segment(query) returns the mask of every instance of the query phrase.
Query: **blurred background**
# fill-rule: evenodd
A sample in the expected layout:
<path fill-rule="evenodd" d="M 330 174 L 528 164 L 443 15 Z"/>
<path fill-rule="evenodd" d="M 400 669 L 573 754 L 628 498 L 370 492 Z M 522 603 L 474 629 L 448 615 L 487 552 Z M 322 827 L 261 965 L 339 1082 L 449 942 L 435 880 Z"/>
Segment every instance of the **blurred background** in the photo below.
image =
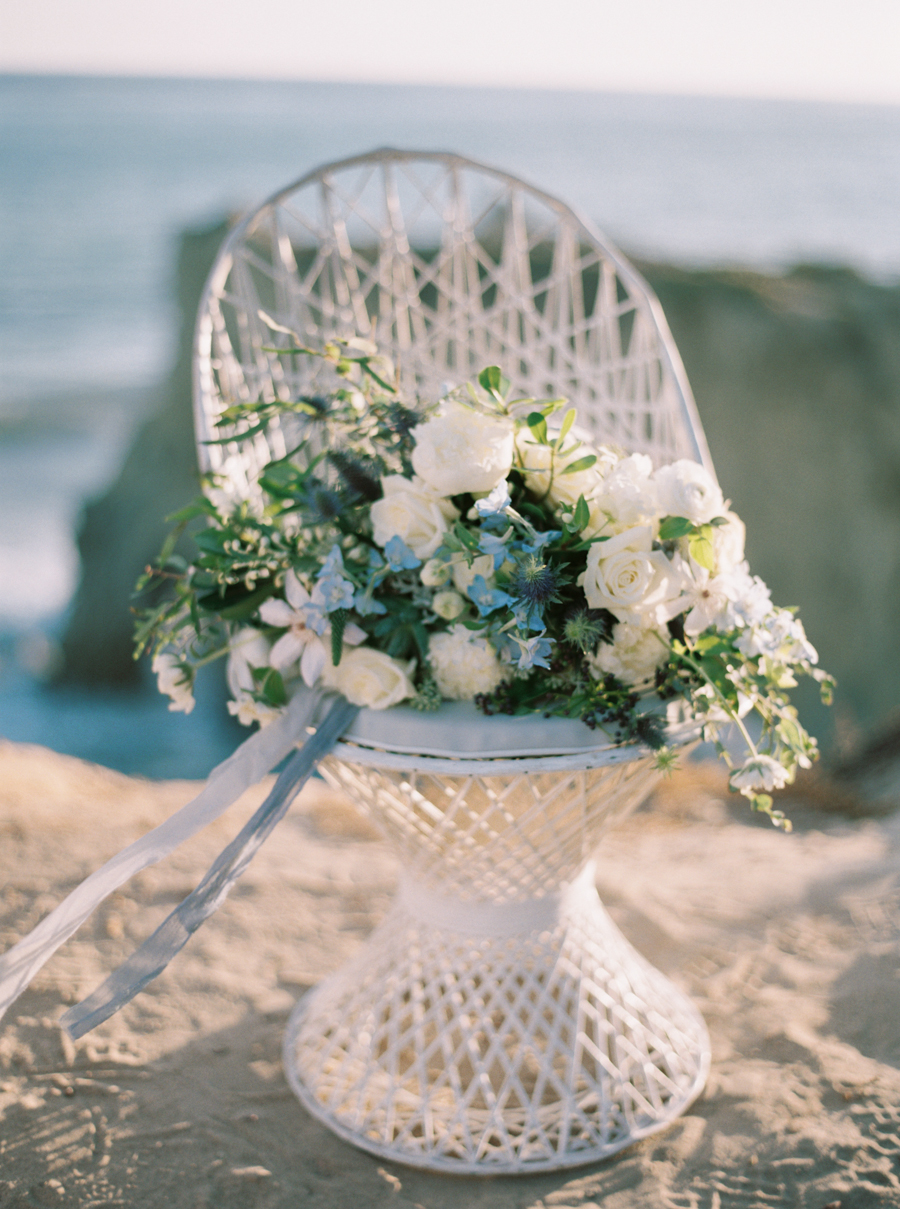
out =
<path fill-rule="evenodd" d="M 451 7 L 403 0 L 310 7 L 280 0 L 158 0 L 151 15 L 107 0 L 32 0 L 0 8 L 0 733 L 150 776 L 201 776 L 237 742 L 214 676 L 190 718 L 172 714 L 130 655 L 130 587 L 166 533 L 163 517 L 195 494 L 189 376 L 192 321 L 205 275 L 232 216 L 321 163 L 386 145 L 456 151 L 514 173 L 579 208 L 637 262 L 659 294 L 687 368 L 724 492 L 747 523 L 750 566 L 768 582 L 777 603 L 799 606 L 810 637 L 839 683 L 836 709 L 826 714 L 809 693 L 801 699 L 804 720 L 821 738 L 832 768 L 847 774 L 897 753 L 900 658 L 900 164 L 900 7 L 880 0 L 844 4 L 762 0 L 741 13 L 715 0 L 558 1 L 551 9 L 521 0 L 460 0 Z"/>

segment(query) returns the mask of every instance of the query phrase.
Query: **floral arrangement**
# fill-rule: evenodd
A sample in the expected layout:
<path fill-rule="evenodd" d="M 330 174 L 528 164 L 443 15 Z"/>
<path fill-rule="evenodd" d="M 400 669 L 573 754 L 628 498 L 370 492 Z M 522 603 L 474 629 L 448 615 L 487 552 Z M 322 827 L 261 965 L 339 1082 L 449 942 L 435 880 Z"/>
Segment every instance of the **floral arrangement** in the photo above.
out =
<path fill-rule="evenodd" d="M 390 363 L 365 339 L 334 341 L 315 351 L 269 320 L 292 344 L 273 351 L 317 358 L 316 392 L 297 401 L 238 403 L 222 413 L 222 443 L 255 441 L 275 417 L 299 417 L 297 448 L 262 468 L 255 497 L 235 503 L 213 476 L 205 484 L 206 494 L 173 518 L 178 527 L 138 587 L 171 589 L 139 615 L 137 653 L 151 648 L 160 689 L 172 698 L 170 709 L 191 711 L 196 671 L 211 660 L 227 656 L 232 711 L 242 723 L 267 724 L 300 684 L 336 689 L 355 704 L 383 710 L 404 701 L 420 709 L 436 709 L 444 699 L 472 699 L 486 715 L 532 713 L 577 718 L 618 742 L 648 744 L 665 768 L 675 759 L 665 745 L 664 710 L 647 709 L 647 700 L 683 699 L 731 767 L 730 785 L 781 827 L 790 827 L 770 797 L 818 754 L 786 695 L 800 674 L 817 679 L 827 700 L 832 685 L 793 610 L 773 606 L 768 589 L 744 561 L 744 527 L 705 468 L 686 459 L 655 469 L 647 456 L 589 443 L 576 428 L 576 412 L 562 399 L 517 398 L 497 366 L 433 403 L 403 399 Z M 746 744 L 746 758 L 736 766 L 718 738 L 727 723 L 736 723 Z M 200 516 L 207 522 L 193 534 L 199 551 L 190 566 L 174 552 L 181 531 Z M 753 739 L 744 718 L 755 711 L 761 733 Z"/>

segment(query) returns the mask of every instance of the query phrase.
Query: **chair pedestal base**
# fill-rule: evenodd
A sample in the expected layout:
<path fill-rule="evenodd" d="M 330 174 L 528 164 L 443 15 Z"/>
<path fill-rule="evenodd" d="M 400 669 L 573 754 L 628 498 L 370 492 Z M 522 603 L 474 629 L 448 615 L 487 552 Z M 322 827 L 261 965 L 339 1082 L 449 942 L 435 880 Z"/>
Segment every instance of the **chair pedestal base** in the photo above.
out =
<path fill-rule="evenodd" d="M 443 899 L 409 881 L 403 884 L 390 914 L 353 961 L 303 998 L 291 1017 L 285 1042 L 285 1066 L 292 1088 L 309 1111 L 345 1140 L 382 1158 L 424 1168 L 470 1174 L 507 1174 L 558 1169 L 600 1160 L 673 1122 L 700 1093 L 709 1069 L 709 1039 L 704 1022 L 690 1000 L 631 947 L 606 914 L 593 885 L 593 865 L 556 895 L 503 905 Z"/>

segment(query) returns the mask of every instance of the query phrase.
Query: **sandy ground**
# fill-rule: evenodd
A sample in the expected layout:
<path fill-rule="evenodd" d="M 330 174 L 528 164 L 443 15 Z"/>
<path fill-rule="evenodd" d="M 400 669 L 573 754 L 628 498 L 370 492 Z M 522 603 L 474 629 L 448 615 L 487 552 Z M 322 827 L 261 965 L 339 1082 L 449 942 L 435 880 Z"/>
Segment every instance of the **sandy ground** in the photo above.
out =
<path fill-rule="evenodd" d="M 112 897 L 50 963 L 0 1026 L 0 1206 L 137 1206 L 148 1209 L 289 1209 L 590 1209 L 762 1209 L 769 1206 L 854 1209 L 900 1205 L 900 819 L 850 821 L 792 805 L 797 831 L 789 838 L 726 803 L 718 773 L 696 772 L 672 781 L 652 806 L 609 834 L 599 852 L 599 891 L 628 938 L 696 999 L 712 1031 L 713 1067 L 705 1094 L 673 1127 L 604 1163 L 554 1175 L 485 1179 L 437 1176 L 380 1162 L 340 1141 L 304 1113 L 286 1084 L 279 1056 L 284 1025 L 296 997 L 352 954 L 387 908 L 396 874 L 392 854 L 346 801 L 320 785 L 306 791 L 227 902 L 152 987 L 112 1020 L 73 1046 L 54 1025 L 63 1007 L 94 987 L 193 885 L 248 812 L 247 799 L 161 867 L 144 872 Z M 0 749 L 0 947 L 19 937 L 88 872 L 194 794 L 192 784 L 138 781 L 40 749 L 5 744 Z"/>

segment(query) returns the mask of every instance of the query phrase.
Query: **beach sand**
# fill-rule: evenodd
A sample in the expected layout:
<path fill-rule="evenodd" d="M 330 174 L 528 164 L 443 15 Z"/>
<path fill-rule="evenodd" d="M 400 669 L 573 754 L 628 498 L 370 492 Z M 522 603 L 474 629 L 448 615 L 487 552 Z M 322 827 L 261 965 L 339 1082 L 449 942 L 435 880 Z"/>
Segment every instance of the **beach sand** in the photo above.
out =
<path fill-rule="evenodd" d="M 283 1029 L 296 997 L 352 955 L 389 905 L 396 862 L 370 826 L 347 801 L 318 783 L 308 788 L 222 908 L 148 990 L 111 1020 L 73 1045 L 54 1024 L 64 1006 L 83 996 L 137 945 L 193 885 L 265 790 L 260 787 L 164 864 L 139 875 L 112 897 L 56 956 L 0 1024 L 0 1208 L 39 1205 L 308 1209 L 733 1209 L 900 1206 L 900 817 L 849 821 L 791 802 L 796 832 L 786 837 L 727 798 L 720 772 L 697 766 L 668 782 L 651 806 L 609 833 L 598 852 L 599 891 L 621 929 L 643 953 L 692 995 L 711 1028 L 714 1061 L 706 1092 L 674 1126 L 605 1162 L 552 1175 L 485 1179 L 439 1176 L 381 1162 L 343 1143 L 305 1113 L 285 1083 L 280 1054 Z M 143 782 L 36 747 L 0 744 L 0 947 L 7 948 L 92 869 L 193 796 L 191 782 Z"/>

